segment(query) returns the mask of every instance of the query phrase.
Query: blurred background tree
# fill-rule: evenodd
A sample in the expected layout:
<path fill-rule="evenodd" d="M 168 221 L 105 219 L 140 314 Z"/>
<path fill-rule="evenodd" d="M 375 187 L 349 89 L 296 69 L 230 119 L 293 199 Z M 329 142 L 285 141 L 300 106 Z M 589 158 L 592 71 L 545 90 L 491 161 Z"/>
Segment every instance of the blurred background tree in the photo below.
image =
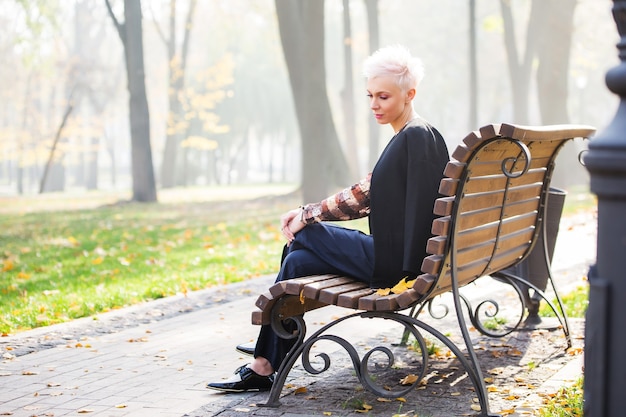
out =
<path fill-rule="evenodd" d="M 594 0 L 535 0 L 487 2 L 448 0 L 337 0 L 293 2 L 282 0 L 150 0 L 59 1 L 55 0 L 5 0 L 0 11 L 0 53 L 4 64 L 0 69 L 0 195 L 34 194 L 43 191 L 82 193 L 92 190 L 130 190 L 133 200 L 156 201 L 156 189 L 176 187 L 216 187 L 240 184 L 288 183 L 293 191 L 301 189 L 303 202 L 318 199 L 358 180 L 368 172 L 392 133 L 387 127 L 379 127 L 371 117 L 361 72 L 361 61 L 380 46 L 396 43 L 404 44 L 425 61 L 426 73 L 415 103 L 418 112 L 438 127 L 452 148 L 472 129 L 491 122 L 541 124 L 570 122 L 591 124 L 600 129 L 609 122 L 617 99 L 604 88 L 604 73 L 615 64 L 614 44 L 618 41 L 610 15 L 611 2 Z M 577 143 L 563 153 L 556 181 L 565 188 L 588 181 L 573 159 L 584 144 Z M 117 33 L 122 27 L 141 40 L 142 52 L 131 53 L 133 59 L 143 59 L 144 71 L 126 70 L 124 46 Z M 145 102 L 138 121 L 130 117 L 129 89 L 137 76 L 145 81 Z M 124 15 L 133 5 L 133 21 Z"/>

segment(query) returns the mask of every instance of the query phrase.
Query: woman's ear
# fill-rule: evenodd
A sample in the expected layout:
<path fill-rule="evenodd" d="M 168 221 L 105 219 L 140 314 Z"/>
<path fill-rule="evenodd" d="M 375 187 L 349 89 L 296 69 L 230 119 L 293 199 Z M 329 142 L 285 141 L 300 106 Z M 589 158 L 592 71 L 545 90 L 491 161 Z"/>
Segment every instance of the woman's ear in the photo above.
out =
<path fill-rule="evenodd" d="M 415 96 L 416 92 L 417 91 L 413 88 L 412 88 L 408 90 L 406 94 L 407 103 L 413 100 Z"/>

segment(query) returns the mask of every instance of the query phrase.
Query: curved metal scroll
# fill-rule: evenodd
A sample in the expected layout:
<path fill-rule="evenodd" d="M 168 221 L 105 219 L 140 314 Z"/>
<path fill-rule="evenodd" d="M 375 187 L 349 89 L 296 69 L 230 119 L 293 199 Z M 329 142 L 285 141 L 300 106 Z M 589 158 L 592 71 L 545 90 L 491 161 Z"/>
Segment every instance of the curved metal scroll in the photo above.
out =
<path fill-rule="evenodd" d="M 520 177 L 526 173 L 530 169 L 531 154 L 526 144 L 517 140 L 511 139 L 507 139 L 511 142 L 518 146 L 524 155 L 524 166 L 520 171 L 516 172 L 511 171 L 507 167 L 507 163 L 511 163 L 511 167 L 515 167 L 516 164 L 521 157 L 509 157 L 503 159 L 501 165 L 501 169 L 504 175 L 509 178 L 516 178 Z"/>
<path fill-rule="evenodd" d="M 426 373 L 428 365 L 428 352 L 425 340 L 420 329 L 429 333 L 445 345 L 456 357 L 460 361 L 472 383 L 479 400 L 482 410 L 488 410 L 486 389 L 480 378 L 479 363 L 469 360 L 460 349 L 448 337 L 429 325 L 413 317 L 394 312 L 357 312 L 334 321 L 321 328 L 301 344 L 296 344 L 282 363 L 269 396 L 267 403 L 257 405 L 269 407 L 278 407 L 280 403 L 279 398 L 288 374 L 298 358 L 302 355 L 302 362 L 306 371 L 313 374 L 319 374 L 329 369 L 331 363 L 329 355 L 323 353 L 315 355 L 323 360 L 322 368 L 315 368 L 310 360 L 311 347 L 320 340 L 326 340 L 334 342 L 344 348 L 349 355 L 360 383 L 367 389 L 376 395 L 387 398 L 398 398 L 410 392 L 422 380 Z M 360 359 L 358 353 L 352 344 L 340 336 L 325 333 L 331 328 L 344 321 L 355 317 L 366 318 L 380 318 L 393 321 L 400 324 L 415 336 L 420 348 L 423 366 L 415 382 L 396 390 L 391 390 L 377 386 L 368 369 L 368 363 L 374 353 L 381 353 L 386 356 L 386 364 L 376 365 L 377 370 L 392 368 L 394 361 L 394 356 L 390 349 L 380 346 L 371 349 Z M 296 322 L 301 321 L 302 317 L 296 317 Z"/>
<path fill-rule="evenodd" d="M 518 329 L 523 319 L 525 311 L 525 306 L 522 291 L 516 286 L 509 282 L 507 282 L 514 288 L 520 301 L 521 312 L 520 313 L 515 324 L 491 329 L 480 319 L 481 314 L 490 319 L 496 319 L 500 309 L 498 302 L 492 299 L 482 300 L 474 309 L 466 297 L 460 294 L 460 298 L 462 299 L 466 306 L 470 320 L 473 326 L 482 334 L 492 338 L 502 337 L 507 335 Z M 490 306 L 494 311 L 487 310 Z"/>
<path fill-rule="evenodd" d="M 552 284 L 559 308 L 556 307 L 554 303 L 550 301 L 545 293 L 535 285 L 520 277 L 505 271 L 498 271 L 494 276 L 507 281 L 514 287 L 518 287 L 512 283 L 514 281 L 518 282 L 530 288 L 547 303 L 554 313 L 562 328 L 566 339 L 567 349 L 569 349 L 572 345 L 567 315 L 562 313 L 564 309 L 563 303 L 555 287 L 554 282 L 550 276 L 549 280 Z"/>
<path fill-rule="evenodd" d="M 508 323 L 502 327 L 498 327 L 499 330 L 490 329 L 488 325 L 481 320 L 481 317 L 485 317 L 489 320 L 496 319 L 500 311 L 499 303 L 495 300 L 490 298 L 480 301 L 475 309 L 468 298 L 462 294 L 459 294 L 460 299 L 463 301 L 467 309 L 469 318 L 473 326 L 483 335 L 496 338 L 506 336 L 519 328 L 524 316 L 525 308 L 523 294 L 518 286 L 514 285 L 507 279 L 502 279 L 514 289 L 520 301 L 520 314 L 515 316 L 515 324 Z M 435 306 L 443 311 L 437 314 L 434 309 L 435 304 L 434 301 L 439 297 L 435 297 L 427 302 L 427 309 L 431 317 L 438 320 L 446 317 L 450 311 L 449 305 L 442 303 Z M 494 311 L 488 311 L 489 307 Z"/>

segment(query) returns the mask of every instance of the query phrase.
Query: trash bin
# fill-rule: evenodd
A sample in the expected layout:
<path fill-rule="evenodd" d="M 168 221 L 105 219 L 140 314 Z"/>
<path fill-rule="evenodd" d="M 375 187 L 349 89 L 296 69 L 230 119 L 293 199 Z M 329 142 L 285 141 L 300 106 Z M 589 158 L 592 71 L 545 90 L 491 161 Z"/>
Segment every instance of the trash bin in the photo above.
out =
<path fill-rule="evenodd" d="M 513 267 L 508 269 L 509 272 L 526 280 L 541 290 L 545 292 L 550 274 L 549 268 L 553 257 L 561 217 L 566 195 L 566 191 L 554 187 L 550 187 L 546 203 L 546 209 L 545 216 L 543 220 L 546 231 L 546 238 L 547 242 L 544 241 L 544 234 L 540 232 L 538 239 L 533 249 L 527 257 L 520 263 Z M 519 286 L 522 292 L 528 313 L 525 324 L 530 326 L 542 323 L 538 313 L 541 299 L 533 290 L 531 296 L 529 287 L 521 284 Z M 544 258 L 546 245 L 549 258 L 547 263 Z"/>

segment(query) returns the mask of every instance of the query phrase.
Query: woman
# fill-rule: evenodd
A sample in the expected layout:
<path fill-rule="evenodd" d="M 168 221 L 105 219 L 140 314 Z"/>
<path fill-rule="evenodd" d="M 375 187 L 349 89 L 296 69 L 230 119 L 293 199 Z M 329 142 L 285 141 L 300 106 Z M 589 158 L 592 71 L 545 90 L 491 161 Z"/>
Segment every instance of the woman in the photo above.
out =
<path fill-rule="evenodd" d="M 365 61 L 364 68 L 371 110 L 378 123 L 391 125 L 395 133 L 379 158 L 372 172 L 362 181 L 325 200 L 290 211 L 281 217 L 282 232 L 287 240 L 285 255 L 276 281 L 317 274 L 337 274 L 346 275 L 369 283 L 372 288 L 389 288 L 405 277 L 413 278 L 419 274 L 422 261 L 426 254 L 426 244 L 431 235 L 434 201 L 438 196 L 438 186 L 449 157 L 447 148 L 441 134 L 415 113 L 413 103 L 417 87 L 423 76 L 423 69 L 420 59 L 413 57 L 403 46 L 389 46 L 376 52 Z M 271 389 L 275 372 L 294 342 L 279 338 L 267 324 L 261 328 L 251 364 L 238 368 L 229 380 L 207 384 L 207 388 L 229 392 L 238 392 Z M 349 220 L 369 216 L 370 234 L 324 223 L 326 221 Z"/>

